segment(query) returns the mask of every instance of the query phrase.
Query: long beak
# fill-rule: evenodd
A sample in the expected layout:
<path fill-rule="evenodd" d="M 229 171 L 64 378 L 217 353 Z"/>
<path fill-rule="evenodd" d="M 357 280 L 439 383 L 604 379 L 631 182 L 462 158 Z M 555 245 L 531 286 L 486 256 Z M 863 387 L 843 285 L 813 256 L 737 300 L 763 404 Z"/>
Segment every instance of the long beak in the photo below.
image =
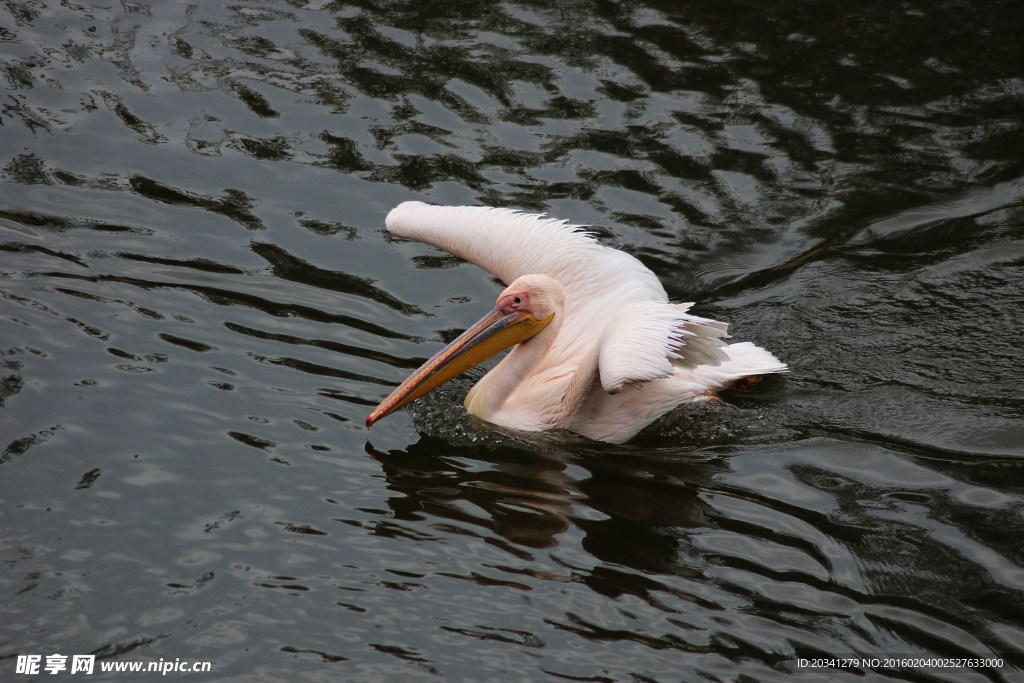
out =
<path fill-rule="evenodd" d="M 397 411 L 446 382 L 496 354 L 533 336 L 551 321 L 552 314 L 540 321 L 528 312 L 518 311 L 508 313 L 496 308 L 467 330 L 413 373 L 382 402 L 366 419 L 366 427 L 370 426 L 387 415 Z"/>

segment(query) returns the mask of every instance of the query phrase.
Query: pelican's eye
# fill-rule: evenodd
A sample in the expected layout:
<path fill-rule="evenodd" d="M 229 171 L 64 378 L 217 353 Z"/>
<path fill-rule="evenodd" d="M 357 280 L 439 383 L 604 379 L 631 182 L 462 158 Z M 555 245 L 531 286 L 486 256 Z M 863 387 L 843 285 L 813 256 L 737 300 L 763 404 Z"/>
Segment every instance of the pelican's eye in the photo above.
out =
<path fill-rule="evenodd" d="M 510 293 L 501 297 L 497 303 L 497 307 L 509 313 L 516 311 L 529 310 L 530 304 L 530 295 L 526 292 L 519 292 L 517 293 Z"/>

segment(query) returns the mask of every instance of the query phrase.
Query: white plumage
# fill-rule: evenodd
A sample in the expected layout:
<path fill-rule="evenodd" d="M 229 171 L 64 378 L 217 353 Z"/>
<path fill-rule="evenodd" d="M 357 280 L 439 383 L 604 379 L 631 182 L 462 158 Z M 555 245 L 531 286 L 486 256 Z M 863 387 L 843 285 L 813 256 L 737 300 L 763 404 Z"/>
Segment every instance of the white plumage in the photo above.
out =
<path fill-rule="evenodd" d="M 385 225 L 393 234 L 430 244 L 480 266 L 553 312 L 550 324 L 517 346 L 470 391 L 465 406 L 484 420 L 508 428 L 530 431 L 567 429 L 596 440 L 622 443 L 667 411 L 684 402 L 701 399 L 745 376 L 786 371 L 786 366 L 767 351 L 750 343 L 723 345 L 728 324 L 688 314 L 689 304 L 671 304 L 657 277 L 633 256 L 601 245 L 581 227 L 547 217 L 488 207 L 449 207 L 407 201 L 389 212 Z M 371 415 L 368 424 L 396 408 Z"/>

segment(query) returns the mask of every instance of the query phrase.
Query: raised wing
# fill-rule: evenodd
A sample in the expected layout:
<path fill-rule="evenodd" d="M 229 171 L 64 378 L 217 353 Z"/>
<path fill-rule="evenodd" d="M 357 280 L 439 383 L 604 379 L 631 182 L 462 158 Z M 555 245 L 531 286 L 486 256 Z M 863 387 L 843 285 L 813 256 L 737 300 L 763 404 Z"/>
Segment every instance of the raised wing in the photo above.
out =
<path fill-rule="evenodd" d="M 520 276 L 533 273 L 546 275 L 560 282 L 565 292 L 567 308 L 580 307 L 587 301 L 598 299 L 608 303 L 641 300 L 667 301 L 667 296 L 656 276 L 634 257 L 599 244 L 584 228 L 557 219 L 505 209 L 486 207 L 455 207 L 431 205 L 420 202 L 405 202 L 393 209 L 386 218 L 386 226 L 393 234 L 427 243 L 469 261 L 495 275 L 507 285 Z"/>

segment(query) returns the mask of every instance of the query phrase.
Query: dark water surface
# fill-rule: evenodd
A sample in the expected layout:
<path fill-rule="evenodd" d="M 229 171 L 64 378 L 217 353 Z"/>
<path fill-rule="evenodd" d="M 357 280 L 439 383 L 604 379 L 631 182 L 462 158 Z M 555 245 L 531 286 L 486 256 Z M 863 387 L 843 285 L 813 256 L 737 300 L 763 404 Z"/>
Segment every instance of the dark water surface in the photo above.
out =
<path fill-rule="evenodd" d="M 148 0 L 96 3 L 12 0 L 0 6 L 0 657 L 0 680 L 14 680 L 17 654 L 97 654 L 102 661 L 211 661 L 212 673 L 178 675 L 187 680 L 726 680 L 819 679 L 798 657 L 978 657 L 1003 659 L 1002 667 L 942 668 L 873 663 L 827 674 L 832 680 L 1021 680 L 1024 675 L 1024 406 L 1021 390 L 1024 272 L 1024 17 L 1017 2 L 341 2 L 285 0 L 192 3 Z M 500 287 L 480 269 L 420 244 L 391 239 L 381 230 L 387 210 L 407 199 L 529 208 L 593 226 L 604 242 L 636 255 L 659 275 L 674 300 L 698 300 L 695 312 L 732 322 L 735 339 L 754 339 L 791 364 L 792 372 L 705 407 L 679 410 L 626 447 L 501 435 L 464 417 L 465 378 L 366 432 L 364 416 L 405 374 L 488 308 Z"/>

